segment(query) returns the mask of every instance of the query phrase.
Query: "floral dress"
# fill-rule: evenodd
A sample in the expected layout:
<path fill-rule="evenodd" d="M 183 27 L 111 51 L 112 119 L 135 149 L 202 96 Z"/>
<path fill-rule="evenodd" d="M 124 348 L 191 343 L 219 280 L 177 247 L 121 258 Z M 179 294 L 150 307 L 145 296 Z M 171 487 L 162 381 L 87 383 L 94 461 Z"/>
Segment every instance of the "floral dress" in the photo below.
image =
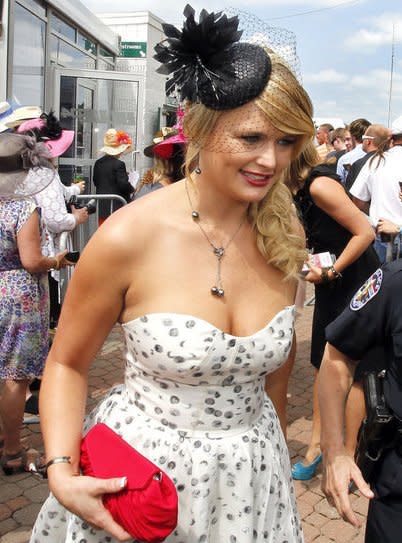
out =
<path fill-rule="evenodd" d="M 31 274 L 23 268 L 19 255 L 17 243 L 17 234 L 35 210 L 37 205 L 30 199 L 0 199 L 0 380 L 16 380 L 29 379 L 41 376 L 48 350 L 49 303 L 47 273 L 41 273 Z"/>

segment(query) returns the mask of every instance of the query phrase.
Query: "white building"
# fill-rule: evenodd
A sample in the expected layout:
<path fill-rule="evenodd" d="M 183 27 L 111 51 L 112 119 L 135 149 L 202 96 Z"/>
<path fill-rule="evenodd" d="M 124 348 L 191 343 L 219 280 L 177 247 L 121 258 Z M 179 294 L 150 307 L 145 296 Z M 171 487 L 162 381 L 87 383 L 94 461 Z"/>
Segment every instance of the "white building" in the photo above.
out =
<path fill-rule="evenodd" d="M 92 176 L 92 165 L 99 156 L 98 150 L 102 145 L 103 134 L 110 127 L 127 131 L 132 137 L 137 152 L 125 157 L 128 166 L 141 171 L 149 165 L 142 153 L 143 148 L 149 144 L 155 131 L 161 126 L 175 122 L 170 114 L 173 108 L 165 104 L 165 77 L 156 73 L 156 63 L 152 57 L 154 45 L 163 38 L 160 19 L 147 12 L 102 15 L 98 17 L 92 13 L 78 0 L 5 0 L 0 3 L 1 10 L 0 59 L 0 101 L 7 100 L 15 107 L 22 105 L 39 105 L 46 111 L 53 109 L 60 118 L 64 128 L 74 129 L 76 134 L 74 144 L 59 161 L 59 171 L 64 182 L 68 184 L 75 172 L 82 173 L 89 184 Z"/>
<path fill-rule="evenodd" d="M 176 119 L 175 115 L 177 107 L 176 101 L 170 101 L 165 94 L 165 86 L 166 76 L 162 76 L 155 71 L 161 65 L 153 57 L 155 45 L 165 38 L 162 28 L 163 21 L 148 11 L 141 11 L 137 12 L 107 13 L 98 14 L 99 19 L 121 37 L 120 52 L 120 57 L 116 59 L 116 69 L 125 72 L 144 75 L 145 106 L 143 114 L 144 130 L 144 136 L 146 145 L 151 143 L 153 135 L 162 126 L 172 126 Z"/>

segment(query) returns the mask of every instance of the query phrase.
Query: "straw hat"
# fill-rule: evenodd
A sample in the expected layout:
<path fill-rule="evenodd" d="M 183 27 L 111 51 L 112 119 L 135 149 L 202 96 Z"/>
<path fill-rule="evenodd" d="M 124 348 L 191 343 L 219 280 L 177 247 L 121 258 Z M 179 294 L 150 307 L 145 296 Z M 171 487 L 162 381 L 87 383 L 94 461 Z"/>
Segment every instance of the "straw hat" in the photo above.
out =
<path fill-rule="evenodd" d="M 49 156 L 47 148 L 41 143 L 37 143 L 33 137 L 12 133 L 0 134 L 0 197 L 7 198 L 20 198 L 34 195 L 48 186 L 53 179 L 54 173 L 52 166 L 48 159 Z M 43 175 L 33 176 L 28 176 L 29 170 L 43 168 Z"/>
<path fill-rule="evenodd" d="M 4 125 L 8 128 L 14 128 L 20 125 L 23 121 L 35 118 L 39 118 L 42 113 L 41 107 L 35 106 L 25 106 L 16 109 L 7 117 L 3 121 Z"/>
<path fill-rule="evenodd" d="M 132 145 L 132 141 L 126 132 L 122 131 L 118 131 L 112 127 L 105 133 L 104 138 L 104 145 L 99 151 L 107 154 L 112 156 L 119 155 L 131 149 Z"/>

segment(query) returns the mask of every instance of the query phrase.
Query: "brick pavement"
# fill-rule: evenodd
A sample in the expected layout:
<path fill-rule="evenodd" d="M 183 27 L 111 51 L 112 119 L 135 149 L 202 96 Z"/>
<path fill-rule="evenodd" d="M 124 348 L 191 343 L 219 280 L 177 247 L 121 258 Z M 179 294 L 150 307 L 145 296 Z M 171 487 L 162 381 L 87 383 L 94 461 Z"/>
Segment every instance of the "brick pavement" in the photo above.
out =
<path fill-rule="evenodd" d="M 311 406 L 313 370 L 309 363 L 309 341 L 312 311 L 312 307 L 306 307 L 296 324 L 298 343 L 296 364 L 290 381 L 288 417 L 289 422 L 288 433 L 289 448 L 292 461 L 297 461 L 306 449 L 311 425 Z M 47 484 L 28 474 L 23 474 L 7 477 L 0 473 L 0 543 L 28 543 L 30 531 L 39 509 L 47 494 Z M 320 489 L 321 475 L 320 470 L 318 476 L 308 482 L 294 481 L 300 514 L 302 519 L 306 543 L 364 543 L 364 530 L 357 530 L 340 519 L 336 511 L 328 505 Z M 120 331 L 117 327 L 109 336 L 90 371 L 88 406 L 89 410 L 111 385 L 121 382 L 124 368 Z M 42 450 L 42 444 L 38 424 L 24 426 L 24 434 L 34 446 Z M 367 501 L 356 494 L 352 496 L 355 509 L 364 520 L 367 509 Z"/>

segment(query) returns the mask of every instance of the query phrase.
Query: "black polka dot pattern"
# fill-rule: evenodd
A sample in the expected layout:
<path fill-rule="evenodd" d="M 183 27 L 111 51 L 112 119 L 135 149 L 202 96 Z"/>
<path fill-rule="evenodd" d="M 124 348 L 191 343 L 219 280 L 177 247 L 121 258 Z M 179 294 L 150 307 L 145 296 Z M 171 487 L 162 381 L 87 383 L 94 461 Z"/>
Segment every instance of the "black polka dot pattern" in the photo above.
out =
<path fill-rule="evenodd" d="M 268 541 L 272 543 L 302 543 L 303 539 L 291 476 L 288 452 L 272 403 L 264 391 L 265 377 L 283 364 L 289 351 L 293 334 L 294 310 L 293 305 L 278 313 L 266 327 L 250 336 L 240 337 L 225 334 L 206 321 L 188 315 L 159 313 L 146 315 L 123 325 L 127 346 L 127 358 L 125 384 L 114 388 L 85 421 L 85 432 L 96 422 L 106 423 L 142 453 L 168 473 L 176 486 L 179 498 L 179 519 L 177 528 L 166 541 L 170 543 L 247 543 Z M 31 542 L 83 542 L 92 543 L 117 542 L 106 533 L 95 529 L 63 508 L 51 495 L 44 505 L 34 527 Z"/>

